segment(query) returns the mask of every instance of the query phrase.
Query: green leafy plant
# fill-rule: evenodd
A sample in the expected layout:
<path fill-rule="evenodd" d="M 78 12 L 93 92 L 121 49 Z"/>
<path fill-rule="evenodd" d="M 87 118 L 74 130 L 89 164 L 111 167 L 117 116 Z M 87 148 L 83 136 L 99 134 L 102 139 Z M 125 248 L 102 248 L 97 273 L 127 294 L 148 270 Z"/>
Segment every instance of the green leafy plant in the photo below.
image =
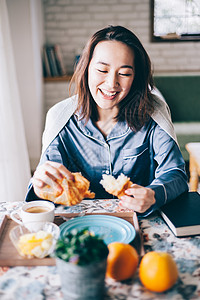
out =
<path fill-rule="evenodd" d="M 86 227 L 85 229 L 78 231 L 75 229 L 65 235 L 65 236 L 58 239 L 54 253 L 54 257 L 55 256 L 67 262 L 79 265 L 87 265 L 94 262 L 98 262 L 102 260 L 107 258 L 108 252 L 108 248 L 102 238 L 97 235 L 95 235 L 88 230 Z"/>

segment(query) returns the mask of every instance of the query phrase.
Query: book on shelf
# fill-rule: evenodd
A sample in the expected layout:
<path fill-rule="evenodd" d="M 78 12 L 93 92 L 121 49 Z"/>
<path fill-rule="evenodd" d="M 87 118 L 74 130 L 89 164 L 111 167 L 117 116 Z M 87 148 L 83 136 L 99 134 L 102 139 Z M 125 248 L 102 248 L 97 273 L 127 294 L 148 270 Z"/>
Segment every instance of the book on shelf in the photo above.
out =
<path fill-rule="evenodd" d="M 60 45 L 56 44 L 48 44 L 43 47 L 43 54 L 42 58 L 43 66 L 43 73 L 45 78 L 51 77 L 55 77 L 62 76 L 66 75 L 66 69 L 64 65 L 62 54 L 60 47 Z"/>
<path fill-rule="evenodd" d="M 200 194 L 197 192 L 187 192 L 184 193 L 174 200 L 166 204 L 160 208 L 160 213 L 163 218 L 169 227 L 176 236 L 179 237 L 195 235 L 200 235 Z"/>
<path fill-rule="evenodd" d="M 52 45 L 48 45 L 44 48 L 46 48 L 46 51 L 47 55 L 50 68 L 52 78 L 53 77 L 59 76 L 59 73 L 57 67 L 55 56 L 54 50 L 54 46 Z"/>
<path fill-rule="evenodd" d="M 48 59 L 45 47 L 43 47 L 42 57 L 43 73 L 43 74 L 45 78 L 47 77 L 51 77 L 51 72 Z"/>
<path fill-rule="evenodd" d="M 67 71 L 66 73 L 66 69 L 64 65 L 62 53 L 60 45 L 56 44 L 55 43 L 54 48 L 55 58 L 57 66 L 58 71 L 60 76 L 62 76 L 66 75 Z"/>

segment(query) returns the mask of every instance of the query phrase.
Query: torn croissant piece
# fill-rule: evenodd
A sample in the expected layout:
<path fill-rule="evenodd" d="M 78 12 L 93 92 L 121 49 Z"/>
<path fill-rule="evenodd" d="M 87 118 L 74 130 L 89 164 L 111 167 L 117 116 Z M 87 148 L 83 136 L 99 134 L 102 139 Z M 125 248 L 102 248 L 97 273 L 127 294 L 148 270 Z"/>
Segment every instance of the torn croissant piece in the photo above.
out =
<path fill-rule="evenodd" d="M 93 198 L 95 197 L 95 193 L 89 191 L 89 188 L 90 182 L 79 173 L 72 173 L 74 176 L 74 181 L 63 178 L 64 179 L 58 181 L 58 183 L 62 186 L 63 190 L 62 192 L 59 192 L 52 187 L 48 185 L 43 188 L 45 189 L 40 190 L 39 195 L 41 198 L 52 201 L 54 203 L 68 206 L 72 206 L 77 204 L 81 202 L 84 198 Z"/>
<path fill-rule="evenodd" d="M 111 194 L 120 198 L 124 195 L 125 195 L 125 190 L 126 190 L 131 187 L 132 183 L 133 184 L 130 180 L 131 179 L 123 174 L 120 174 L 116 180 L 112 175 L 107 175 L 103 174 L 103 178 L 100 182 L 106 191 Z"/>

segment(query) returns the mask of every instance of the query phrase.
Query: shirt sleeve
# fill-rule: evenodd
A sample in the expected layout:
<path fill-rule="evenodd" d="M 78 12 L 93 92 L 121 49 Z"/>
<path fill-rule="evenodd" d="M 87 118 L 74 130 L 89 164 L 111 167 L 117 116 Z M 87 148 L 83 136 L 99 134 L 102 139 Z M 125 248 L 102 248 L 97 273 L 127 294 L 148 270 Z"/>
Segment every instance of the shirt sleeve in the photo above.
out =
<path fill-rule="evenodd" d="M 156 203 L 149 209 L 143 214 L 138 215 L 146 216 L 155 210 L 159 208 L 168 202 L 169 202 L 188 190 L 187 176 L 185 170 L 185 163 L 181 153 L 179 147 L 175 141 L 158 125 L 157 125 L 152 135 L 151 142 L 151 147 L 153 159 L 155 167 L 155 176 L 152 181 L 147 187 L 148 187 L 154 190 L 155 194 Z"/>

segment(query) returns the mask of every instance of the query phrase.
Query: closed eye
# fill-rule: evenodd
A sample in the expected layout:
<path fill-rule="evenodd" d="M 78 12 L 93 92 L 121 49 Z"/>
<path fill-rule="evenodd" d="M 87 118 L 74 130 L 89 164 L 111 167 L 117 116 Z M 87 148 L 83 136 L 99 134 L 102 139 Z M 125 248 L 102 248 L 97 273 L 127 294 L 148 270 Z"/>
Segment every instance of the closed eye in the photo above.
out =
<path fill-rule="evenodd" d="M 104 70 L 97 69 L 97 71 L 103 73 L 108 73 L 106 72 L 108 71 Z"/>
<path fill-rule="evenodd" d="M 124 76 L 128 77 L 132 75 L 131 73 L 126 74 L 122 73 L 119 73 L 120 76 Z"/>

